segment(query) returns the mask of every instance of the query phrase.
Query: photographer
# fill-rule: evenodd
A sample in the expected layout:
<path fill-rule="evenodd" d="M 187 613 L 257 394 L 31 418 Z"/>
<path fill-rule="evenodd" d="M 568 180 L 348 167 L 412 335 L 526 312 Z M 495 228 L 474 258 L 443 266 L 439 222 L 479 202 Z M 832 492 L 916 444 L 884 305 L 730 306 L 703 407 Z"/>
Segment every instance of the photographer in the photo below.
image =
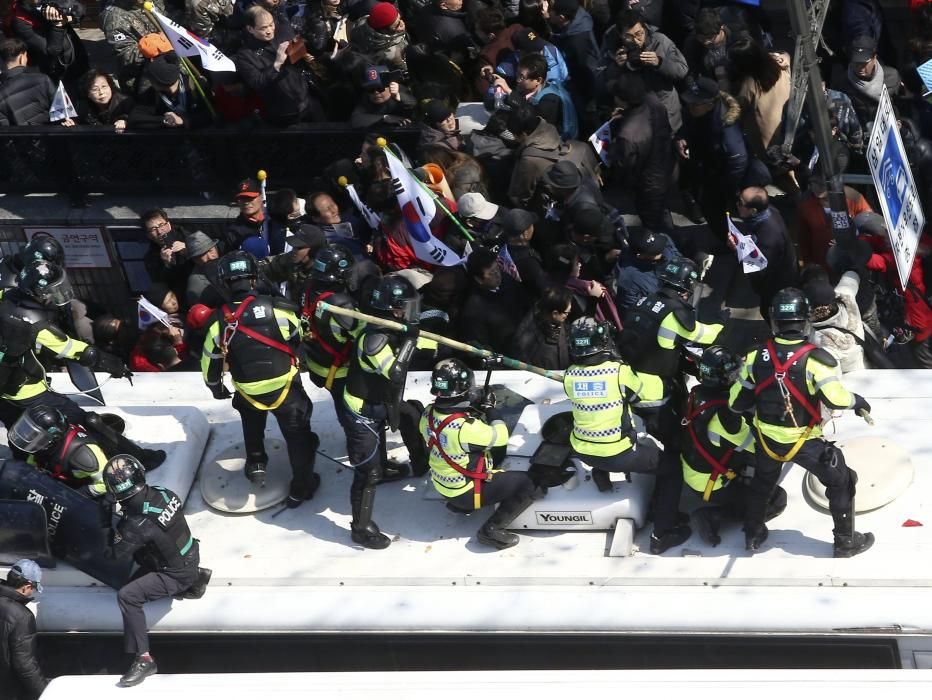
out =
<path fill-rule="evenodd" d="M 27 45 L 29 65 L 36 66 L 56 83 L 60 80 L 68 84 L 74 84 L 89 68 L 88 55 L 73 26 L 79 23 L 84 14 L 84 7 L 76 0 L 15 0 L 10 8 L 9 27 L 10 35 L 20 39 Z"/>
<path fill-rule="evenodd" d="M 416 104 L 416 100 L 407 87 L 401 83 L 402 77 L 399 71 L 390 71 L 384 66 L 374 66 L 366 69 L 361 86 L 366 96 L 356 106 L 351 116 L 351 126 L 361 128 L 368 128 L 378 124 L 403 126 L 411 123 Z"/>
<path fill-rule="evenodd" d="M 143 214 L 140 221 L 144 233 L 150 244 L 144 258 L 144 264 L 151 281 L 167 284 L 178 296 L 184 293 L 192 265 L 187 255 L 184 231 L 175 229 L 164 209 L 154 209 Z"/>
<path fill-rule="evenodd" d="M 655 95 L 667 110 L 671 128 L 675 134 L 682 126 L 681 108 L 676 84 L 685 78 L 689 70 L 687 63 L 681 52 L 667 36 L 650 28 L 637 10 L 624 10 L 618 13 L 615 26 L 605 33 L 601 48 L 602 85 L 606 86 L 611 81 L 616 80 L 631 72 L 635 72 L 642 76 L 647 92 Z"/>

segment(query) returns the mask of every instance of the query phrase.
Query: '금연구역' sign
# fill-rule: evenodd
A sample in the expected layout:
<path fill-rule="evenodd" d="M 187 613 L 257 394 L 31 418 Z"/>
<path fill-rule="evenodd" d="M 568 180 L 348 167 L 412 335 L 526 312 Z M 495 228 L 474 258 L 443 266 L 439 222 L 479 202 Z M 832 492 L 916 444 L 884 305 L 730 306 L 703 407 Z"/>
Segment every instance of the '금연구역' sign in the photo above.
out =
<path fill-rule="evenodd" d="M 60 242 L 65 253 L 65 266 L 72 268 L 108 268 L 112 266 L 104 236 L 100 228 L 52 228 L 25 228 L 24 232 L 28 240 L 39 234 L 47 234 L 52 236 Z"/>
<path fill-rule="evenodd" d="M 884 87 L 870 136 L 867 159 L 882 208 L 901 284 L 906 287 L 925 221 L 917 190 L 908 162 L 888 93 Z"/>

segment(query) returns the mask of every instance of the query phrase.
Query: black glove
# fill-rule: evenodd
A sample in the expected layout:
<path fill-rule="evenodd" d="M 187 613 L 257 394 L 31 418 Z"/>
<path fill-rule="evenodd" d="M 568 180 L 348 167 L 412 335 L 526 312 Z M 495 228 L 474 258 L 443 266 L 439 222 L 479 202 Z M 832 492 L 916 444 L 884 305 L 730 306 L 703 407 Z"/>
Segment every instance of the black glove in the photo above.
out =
<path fill-rule="evenodd" d="M 420 328 L 418 322 L 409 322 L 405 321 L 405 330 L 402 335 L 403 339 L 408 340 L 416 341 L 420 333 Z"/>
<path fill-rule="evenodd" d="M 224 400 L 229 399 L 232 395 L 230 391 L 221 383 L 210 387 L 211 392 L 214 398 L 218 400 Z"/>
<path fill-rule="evenodd" d="M 480 408 L 484 411 L 486 422 L 491 423 L 495 421 L 503 421 L 502 413 L 498 409 L 493 406 L 484 405 Z"/>
<path fill-rule="evenodd" d="M 870 414 L 871 408 L 870 404 L 861 396 L 855 393 L 855 402 L 853 408 L 853 410 L 857 413 L 863 409 Z"/>

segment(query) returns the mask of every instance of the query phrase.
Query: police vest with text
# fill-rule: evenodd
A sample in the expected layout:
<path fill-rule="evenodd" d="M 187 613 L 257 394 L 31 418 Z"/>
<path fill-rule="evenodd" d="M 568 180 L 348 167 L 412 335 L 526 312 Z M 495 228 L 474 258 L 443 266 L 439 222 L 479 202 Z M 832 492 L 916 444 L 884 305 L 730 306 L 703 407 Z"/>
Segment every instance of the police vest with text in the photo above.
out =
<path fill-rule="evenodd" d="M 610 360 L 593 366 L 575 365 L 567 369 L 564 378 L 564 388 L 572 403 L 574 419 L 574 427 L 570 437 L 570 444 L 576 452 L 585 455 L 608 457 L 617 455 L 631 448 L 633 428 L 629 412 L 619 380 L 620 362 Z"/>
<path fill-rule="evenodd" d="M 678 348 L 662 348 L 657 341 L 658 334 L 665 318 L 671 314 L 688 330 L 695 325 L 695 312 L 689 305 L 676 297 L 657 293 L 640 299 L 625 315 L 620 341 L 622 355 L 635 371 L 652 374 L 665 378 L 673 378 L 679 370 L 680 352 Z"/>
<path fill-rule="evenodd" d="M 141 515 L 150 522 L 155 524 L 165 535 L 168 546 L 161 547 L 155 542 L 147 543 L 137 557 L 138 562 L 155 570 L 176 569 L 185 568 L 187 561 L 198 552 L 197 542 L 192 535 L 183 514 L 183 505 L 179 497 L 167 489 L 156 486 L 149 486 L 147 495 L 152 499 L 143 502 Z"/>

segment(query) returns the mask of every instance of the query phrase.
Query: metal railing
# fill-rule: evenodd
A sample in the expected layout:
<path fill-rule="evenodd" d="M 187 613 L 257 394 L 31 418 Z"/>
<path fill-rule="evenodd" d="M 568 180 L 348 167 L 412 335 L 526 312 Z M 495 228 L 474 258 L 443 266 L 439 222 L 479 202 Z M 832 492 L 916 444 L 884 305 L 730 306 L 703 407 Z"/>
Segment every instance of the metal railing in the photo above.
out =
<path fill-rule="evenodd" d="M 292 187 L 301 191 L 330 164 L 340 159 L 353 159 L 359 154 L 366 131 L 349 128 L 345 123 L 326 123 L 286 128 L 254 127 L 247 129 L 233 127 L 200 129 L 191 131 L 163 129 L 117 133 L 108 127 L 17 127 L 0 129 L 0 193 L 62 192 L 78 196 L 91 192 L 118 194 L 217 192 L 228 191 L 237 181 L 262 169 L 268 171 L 273 188 Z M 410 127 L 386 131 L 386 137 L 406 150 L 416 148 L 418 131 Z"/>

